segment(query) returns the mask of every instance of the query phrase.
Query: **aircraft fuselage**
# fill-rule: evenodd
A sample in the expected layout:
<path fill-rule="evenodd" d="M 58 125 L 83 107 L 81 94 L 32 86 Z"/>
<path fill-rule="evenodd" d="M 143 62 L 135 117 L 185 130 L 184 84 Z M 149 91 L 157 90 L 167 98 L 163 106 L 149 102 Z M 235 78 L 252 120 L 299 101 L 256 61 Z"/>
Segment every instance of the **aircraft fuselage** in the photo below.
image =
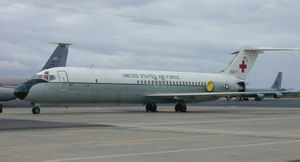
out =
<path fill-rule="evenodd" d="M 161 71 L 139 70 L 96 69 L 81 68 L 67 67 L 60 67 L 42 71 L 35 76 L 37 77 L 32 79 L 37 81 L 32 83 L 26 88 L 19 87 L 16 91 L 16 94 L 23 95 L 23 99 L 35 103 L 164 103 L 175 102 L 169 99 L 157 98 L 151 98 L 146 96 L 147 94 L 164 93 L 171 93 L 224 92 L 235 92 L 239 91 L 241 87 L 237 83 L 242 81 L 234 77 L 218 73 L 199 73 L 181 72 Z M 186 102 L 200 102 L 214 100 L 218 99 L 220 97 L 211 96 L 207 97 L 188 97 L 183 100 Z M 214 83 L 212 89 L 208 89 L 208 83 L 210 82 Z"/>

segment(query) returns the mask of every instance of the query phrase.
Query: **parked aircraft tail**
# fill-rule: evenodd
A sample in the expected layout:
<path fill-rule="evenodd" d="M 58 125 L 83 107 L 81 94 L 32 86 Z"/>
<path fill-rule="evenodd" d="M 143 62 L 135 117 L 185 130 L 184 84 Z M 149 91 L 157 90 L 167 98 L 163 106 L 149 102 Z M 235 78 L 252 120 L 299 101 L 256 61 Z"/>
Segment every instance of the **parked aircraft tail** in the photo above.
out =
<path fill-rule="evenodd" d="M 239 51 L 233 53 L 233 54 L 237 54 L 226 69 L 222 71 L 222 73 L 235 76 L 236 77 L 243 80 L 246 80 L 248 75 L 250 72 L 259 53 L 260 54 L 265 52 L 263 51 L 299 51 L 300 49 L 294 48 L 257 48 L 249 46 L 245 46 Z"/>
<path fill-rule="evenodd" d="M 279 89 L 277 90 L 281 89 L 282 79 L 282 72 L 278 72 L 276 79 L 274 81 L 272 86 L 270 87 L 273 89 Z"/>
<path fill-rule="evenodd" d="M 55 67 L 64 67 L 66 64 L 68 53 L 68 51 L 69 45 L 73 45 L 69 43 L 55 43 L 58 44 L 56 49 L 54 51 L 52 55 L 51 55 L 46 63 L 41 70 L 41 71 L 47 69 Z"/>

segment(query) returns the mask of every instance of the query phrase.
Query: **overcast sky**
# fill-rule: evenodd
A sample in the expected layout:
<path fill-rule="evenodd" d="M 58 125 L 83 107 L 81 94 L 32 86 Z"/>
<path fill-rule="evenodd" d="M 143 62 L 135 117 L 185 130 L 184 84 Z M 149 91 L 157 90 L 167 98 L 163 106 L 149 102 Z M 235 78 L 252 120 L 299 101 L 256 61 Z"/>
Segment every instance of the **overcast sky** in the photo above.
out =
<path fill-rule="evenodd" d="M 244 44 L 259 47 L 300 47 L 300 0 L 253 0 L 249 1 L 233 0 L 119 0 L 53 0 L 49 1 L 43 0 L 0 0 L 0 77 L 30 77 L 40 70 L 56 46 L 47 42 L 69 42 L 73 43 L 69 51 L 67 66 L 87 67 L 104 68 L 148 69 L 159 70 L 197 72 L 218 72 L 225 68 L 234 56 L 229 54 L 240 49 Z M 277 73 L 282 70 L 284 76 L 283 87 L 300 89 L 299 79 L 300 57 L 300 52 L 289 52 L 279 53 L 269 52 L 259 56 L 248 78 L 250 87 L 270 87 Z"/>

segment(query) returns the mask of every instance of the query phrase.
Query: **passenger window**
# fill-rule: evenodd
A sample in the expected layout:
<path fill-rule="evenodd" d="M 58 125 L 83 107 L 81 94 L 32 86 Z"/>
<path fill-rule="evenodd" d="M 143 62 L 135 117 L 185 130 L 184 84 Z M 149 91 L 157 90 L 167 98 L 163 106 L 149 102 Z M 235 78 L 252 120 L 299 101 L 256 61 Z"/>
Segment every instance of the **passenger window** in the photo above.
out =
<path fill-rule="evenodd" d="M 151 84 L 150 80 L 148 80 L 148 84 Z"/>

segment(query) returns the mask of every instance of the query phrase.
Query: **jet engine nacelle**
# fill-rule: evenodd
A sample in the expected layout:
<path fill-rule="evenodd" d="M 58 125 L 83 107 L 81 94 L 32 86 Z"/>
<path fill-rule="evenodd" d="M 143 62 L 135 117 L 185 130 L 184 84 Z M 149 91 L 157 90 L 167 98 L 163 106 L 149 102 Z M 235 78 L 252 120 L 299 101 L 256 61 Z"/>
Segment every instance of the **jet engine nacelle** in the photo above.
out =
<path fill-rule="evenodd" d="M 273 97 L 276 98 L 282 98 L 283 96 L 283 94 L 281 93 L 274 93 Z"/>
<path fill-rule="evenodd" d="M 0 101 L 7 101 L 11 100 L 16 99 L 16 96 L 14 94 L 14 89 L 12 88 L 4 88 L 0 87 Z"/>
<path fill-rule="evenodd" d="M 257 94 L 255 98 L 255 101 L 262 101 L 264 98 L 264 94 Z"/>

